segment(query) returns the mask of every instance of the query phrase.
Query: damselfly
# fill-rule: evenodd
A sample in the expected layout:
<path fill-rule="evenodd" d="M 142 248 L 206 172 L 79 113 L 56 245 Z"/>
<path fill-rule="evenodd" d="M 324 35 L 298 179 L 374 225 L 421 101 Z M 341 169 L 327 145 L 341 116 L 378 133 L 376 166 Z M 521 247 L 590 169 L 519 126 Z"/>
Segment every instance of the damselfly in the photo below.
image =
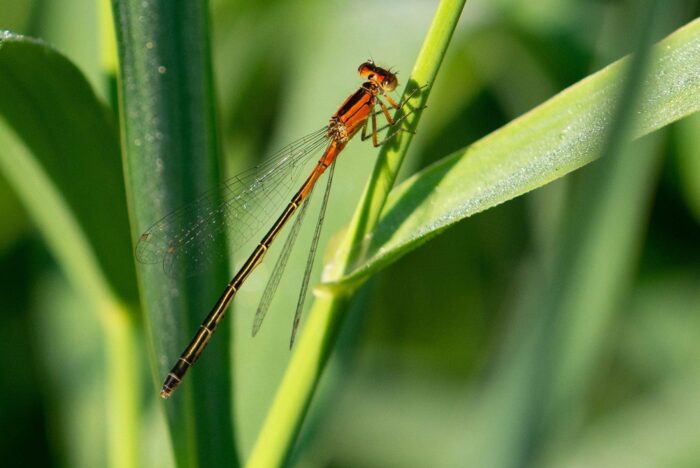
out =
<path fill-rule="evenodd" d="M 195 269 L 221 253 L 212 251 L 210 242 L 228 228 L 233 249 L 239 248 L 265 225 L 267 215 L 280 207 L 284 201 L 280 199 L 285 187 L 289 187 L 301 167 L 320 150 L 324 150 L 309 175 L 230 282 L 202 324 L 165 379 L 161 392 L 162 398 L 168 398 L 181 382 L 188 369 L 196 362 L 224 315 L 229 303 L 256 266 L 260 264 L 273 241 L 295 213 L 299 212 L 267 284 L 254 319 L 253 336 L 257 333 L 277 287 L 308 206 L 311 193 L 322 174 L 328 169 L 327 183 L 294 317 L 290 342 L 291 348 L 297 331 L 331 186 L 335 160 L 351 138 L 361 131 L 361 140 L 372 139 L 373 146 L 378 147 L 402 129 L 398 124 L 408 113 L 393 119 L 383 98 L 396 110 L 401 110 L 408 101 L 420 88 L 415 89 L 399 104 L 389 95 L 398 85 L 396 74 L 369 61 L 360 65 L 358 71 L 364 81 L 358 90 L 348 97 L 332 117 L 327 126 L 288 145 L 255 169 L 232 178 L 213 191 L 163 218 L 141 235 L 136 248 L 137 259 L 142 263 L 162 263 L 166 273 L 172 274 L 182 265 L 189 265 Z M 377 114 L 378 106 L 392 131 L 382 141 L 378 141 Z"/>

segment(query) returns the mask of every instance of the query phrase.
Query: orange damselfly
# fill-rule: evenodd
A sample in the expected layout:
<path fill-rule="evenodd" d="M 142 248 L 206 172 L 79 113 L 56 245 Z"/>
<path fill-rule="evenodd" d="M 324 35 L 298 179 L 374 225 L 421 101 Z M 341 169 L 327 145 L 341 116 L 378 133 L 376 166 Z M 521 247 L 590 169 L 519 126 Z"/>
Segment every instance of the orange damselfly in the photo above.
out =
<path fill-rule="evenodd" d="M 213 334 L 235 294 L 254 269 L 262 260 L 273 241 L 295 213 L 299 212 L 267 284 L 253 322 L 253 336 L 257 333 L 279 282 L 301 225 L 312 192 L 321 175 L 328 169 L 328 180 L 314 234 L 292 327 L 290 348 L 294 342 L 329 195 L 336 158 L 350 140 L 360 131 L 362 141 L 371 138 L 374 146 L 379 146 L 403 129 L 398 124 L 407 114 L 393 119 L 383 98 L 396 110 L 401 110 L 406 103 L 420 88 L 407 95 L 403 102 L 398 103 L 389 95 L 398 85 L 397 75 L 368 61 L 360 65 L 358 71 L 364 82 L 339 108 L 325 127 L 290 144 L 253 170 L 240 174 L 225 182 L 220 187 L 161 219 L 140 236 L 136 249 L 137 259 L 142 263 L 162 263 L 166 273 L 173 273 L 186 257 L 190 265 L 205 264 L 216 255 L 208 244 L 224 229 L 231 229 L 232 248 L 240 247 L 265 225 L 266 216 L 283 202 L 284 187 L 290 186 L 300 167 L 318 151 L 324 150 L 310 174 L 234 276 L 165 379 L 161 392 L 162 398 L 168 398 L 181 382 L 185 374 L 197 360 Z M 377 113 L 377 106 L 394 131 L 378 142 Z"/>

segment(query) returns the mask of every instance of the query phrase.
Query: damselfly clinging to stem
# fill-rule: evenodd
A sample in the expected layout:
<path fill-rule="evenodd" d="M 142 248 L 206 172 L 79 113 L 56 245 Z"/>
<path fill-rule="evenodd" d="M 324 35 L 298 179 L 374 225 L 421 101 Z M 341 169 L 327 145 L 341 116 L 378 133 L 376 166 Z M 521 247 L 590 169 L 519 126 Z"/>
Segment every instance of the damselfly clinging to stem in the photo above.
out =
<path fill-rule="evenodd" d="M 188 369 L 194 364 L 207 344 L 235 294 L 253 270 L 262 260 L 273 241 L 295 212 L 299 212 L 268 282 L 254 319 L 253 336 L 259 328 L 276 289 L 298 233 L 313 189 L 321 175 L 329 168 L 328 180 L 303 279 L 301 291 L 293 323 L 290 347 L 293 343 L 298 326 L 328 198 L 336 159 L 352 137 L 360 131 L 362 140 L 371 138 L 374 146 L 379 146 L 403 129 L 398 124 L 408 113 L 392 118 L 383 98 L 396 110 L 400 110 L 421 88 L 416 88 L 399 104 L 388 93 L 393 92 L 399 83 L 395 74 L 368 61 L 359 66 L 359 74 L 365 80 L 357 91 L 348 97 L 332 117 L 327 126 L 290 144 L 252 171 L 241 174 L 225 182 L 222 186 L 163 218 L 141 235 L 136 248 L 137 259 L 142 263 L 162 263 L 165 270 L 170 273 L 184 264 L 196 265 L 217 254 L 211 252 L 211 241 L 225 229 L 229 229 L 232 248 L 240 247 L 264 226 L 268 214 L 281 206 L 284 189 L 290 186 L 300 167 L 320 150 L 325 150 L 309 175 L 230 282 L 202 324 L 165 379 L 161 392 L 162 398 L 168 398 L 181 382 Z M 382 142 L 378 139 L 377 117 L 377 106 L 391 129 Z"/>

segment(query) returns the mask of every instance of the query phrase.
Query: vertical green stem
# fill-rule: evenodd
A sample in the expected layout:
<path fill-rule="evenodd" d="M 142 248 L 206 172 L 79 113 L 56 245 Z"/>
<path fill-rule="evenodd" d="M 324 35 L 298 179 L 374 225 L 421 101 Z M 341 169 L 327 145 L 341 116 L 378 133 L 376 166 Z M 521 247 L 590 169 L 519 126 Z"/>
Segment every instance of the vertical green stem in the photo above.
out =
<path fill-rule="evenodd" d="M 332 349 L 341 323 L 349 304 L 349 295 L 319 298 L 315 301 L 295 350 L 247 465 L 255 467 L 281 466 L 288 457 L 321 374 Z M 345 257 L 336 259 L 331 277 L 339 277 L 352 260 L 352 245 L 358 242 L 376 223 L 412 138 L 412 134 L 405 133 L 380 151 L 379 159 L 351 224 L 344 248 L 339 251 Z M 426 102 L 430 86 L 434 81 L 466 0 L 443 0 L 439 5 L 406 87 L 408 93 L 417 86 L 428 85 L 412 104 L 418 108 Z M 420 109 L 408 119 L 407 128 L 414 130 L 422 113 Z"/>
<path fill-rule="evenodd" d="M 332 280 L 333 276 L 338 277 L 345 271 L 339 271 L 340 267 L 344 270 L 354 258 L 352 246 L 357 244 L 375 225 L 381 213 L 389 193 L 392 188 L 413 136 L 410 132 L 401 132 L 391 144 L 384 145 L 380 150 L 379 157 L 348 231 L 350 235 L 346 238 L 345 248 L 341 248 L 340 252 L 348 252 L 348 256 L 337 263 L 333 273 L 327 279 Z M 407 127 L 412 133 L 416 128 L 431 89 L 434 82 L 466 0 L 442 0 L 438 7 L 407 84 L 404 96 L 418 85 L 425 87 L 412 105 L 418 109 L 408 120 Z"/>

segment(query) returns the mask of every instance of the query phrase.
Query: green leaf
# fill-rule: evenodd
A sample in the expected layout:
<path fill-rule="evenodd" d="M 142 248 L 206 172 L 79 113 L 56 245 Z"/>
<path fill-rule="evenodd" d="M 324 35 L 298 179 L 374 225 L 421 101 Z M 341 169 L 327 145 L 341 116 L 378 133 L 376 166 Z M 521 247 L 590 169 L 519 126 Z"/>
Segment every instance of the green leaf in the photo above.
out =
<path fill-rule="evenodd" d="M 570 437 L 578 428 L 590 397 L 597 370 L 603 362 L 605 339 L 612 323 L 622 309 L 617 307 L 627 291 L 636 264 L 649 209 L 648 202 L 656 185 L 660 164 L 662 131 L 629 144 L 634 112 L 640 99 L 642 81 L 647 75 L 654 30 L 659 29 L 661 0 L 640 1 L 641 21 L 630 20 L 626 31 L 639 31 L 635 53 L 631 58 L 618 103 L 601 149 L 601 160 L 572 176 L 572 193 L 564 213 L 556 249 L 557 254 L 550 268 L 540 267 L 528 280 L 533 289 L 541 291 L 540 298 L 524 314 L 532 318 L 532 334 L 521 334 L 521 341 L 513 343 L 517 359 L 504 362 L 504 374 L 519 374 L 523 379 L 512 387 L 518 389 L 519 397 L 513 399 L 519 407 L 500 422 L 514 429 L 515 437 L 502 439 L 494 433 L 494 439 L 513 448 L 510 466 L 528 459 L 533 464 L 547 447 L 564 443 L 577 443 Z M 521 369 L 514 368 L 512 362 L 524 363 Z M 625 41 L 618 36 L 617 43 Z"/>
<path fill-rule="evenodd" d="M 214 111 L 209 49 L 208 6 L 206 1 L 173 2 L 166 0 L 146 2 L 139 0 L 118 0 L 113 2 L 120 67 L 119 81 L 122 127 L 129 199 L 135 238 L 163 217 L 209 189 L 218 185 L 218 149 Z M 181 466 L 232 466 L 237 464 L 232 427 L 229 326 L 220 326 L 204 354 L 171 399 L 165 403 L 177 463 Z M 164 274 L 162 265 L 140 265 L 139 278 L 154 362 L 154 399 L 164 378 L 227 283 L 227 269 L 214 267 L 193 278 L 169 278 Z M 212 247 L 225 251 L 222 238 L 222 245 Z"/>
<path fill-rule="evenodd" d="M 80 72 L 64 57 L 38 41 L 6 32 L 0 39 L 0 114 L 31 153 L 31 161 L 5 155 L 5 170 L 23 172 L 9 176 L 17 192 L 24 195 L 26 204 L 43 212 L 34 214 L 36 220 L 43 219 L 42 230 L 56 242 L 55 251 L 60 253 L 62 263 L 70 268 L 76 282 L 93 285 L 102 274 L 119 297 L 131 302 L 136 299 L 133 263 L 127 260 L 131 255 L 131 244 L 127 229 L 128 223 L 117 134 L 110 113 L 98 101 Z M 86 238 L 80 241 L 67 238 L 64 231 L 54 226 L 55 214 L 45 206 L 52 199 L 64 203 L 80 229 Z M 31 177 L 47 176 L 57 193 L 39 193 Z M 86 255 L 96 264 L 87 269 L 88 260 L 78 261 L 79 255 Z M 23 167 L 19 164 L 31 164 L 36 166 Z"/>
<path fill-rule="evenodd" d="M 363 254 L 348 274 L 321 287 L 331 289 L 361 281 L 460 220 L 523 194 L 557 179 L 597 158 L 616 106 L 628 59 L 623 59 L 569 88 L 540 106 L 470 146 L 447 157 L 410 178 L 392 191 L 378 224 L 368 239 L 355 249 Z M 643 84 L 642 97 L 633 122 L 632 137 L 638 138 L 700 110 L 700 20 L 696 20 L 675 32 L 654 47 L 649 77 Z"/>
<path fill-rule="evenodd" d="M 681 187 L 685 195 L 687 202 L 691 209 L 696 220 L 700 221 L 700 143 L 697 136 L 700 135 L 700 114 L 696 114 L 678 123 L 677 131 L 679 142 L 679 172 L 681 179 Z"/>
<path fill-rule="evenodd" d="M 138 433 L 137 424 L 138 366 L 135 321 L 134 312 L 127 307 L 137 300 L 118 141 L 110 113 L 97 99 L 80 71 L 63 56 L 41 42 L 7 32 L 1 32 L 0 40 L 0 167 L 30 214 L 49 247 L 75 288 L 89 300 L 91 311 L 103 326 L 108 362 L 103 402 L 109 415 L 108 428 L 109 459 L 112 465 L 131 466 L 136 464 Z"/>

